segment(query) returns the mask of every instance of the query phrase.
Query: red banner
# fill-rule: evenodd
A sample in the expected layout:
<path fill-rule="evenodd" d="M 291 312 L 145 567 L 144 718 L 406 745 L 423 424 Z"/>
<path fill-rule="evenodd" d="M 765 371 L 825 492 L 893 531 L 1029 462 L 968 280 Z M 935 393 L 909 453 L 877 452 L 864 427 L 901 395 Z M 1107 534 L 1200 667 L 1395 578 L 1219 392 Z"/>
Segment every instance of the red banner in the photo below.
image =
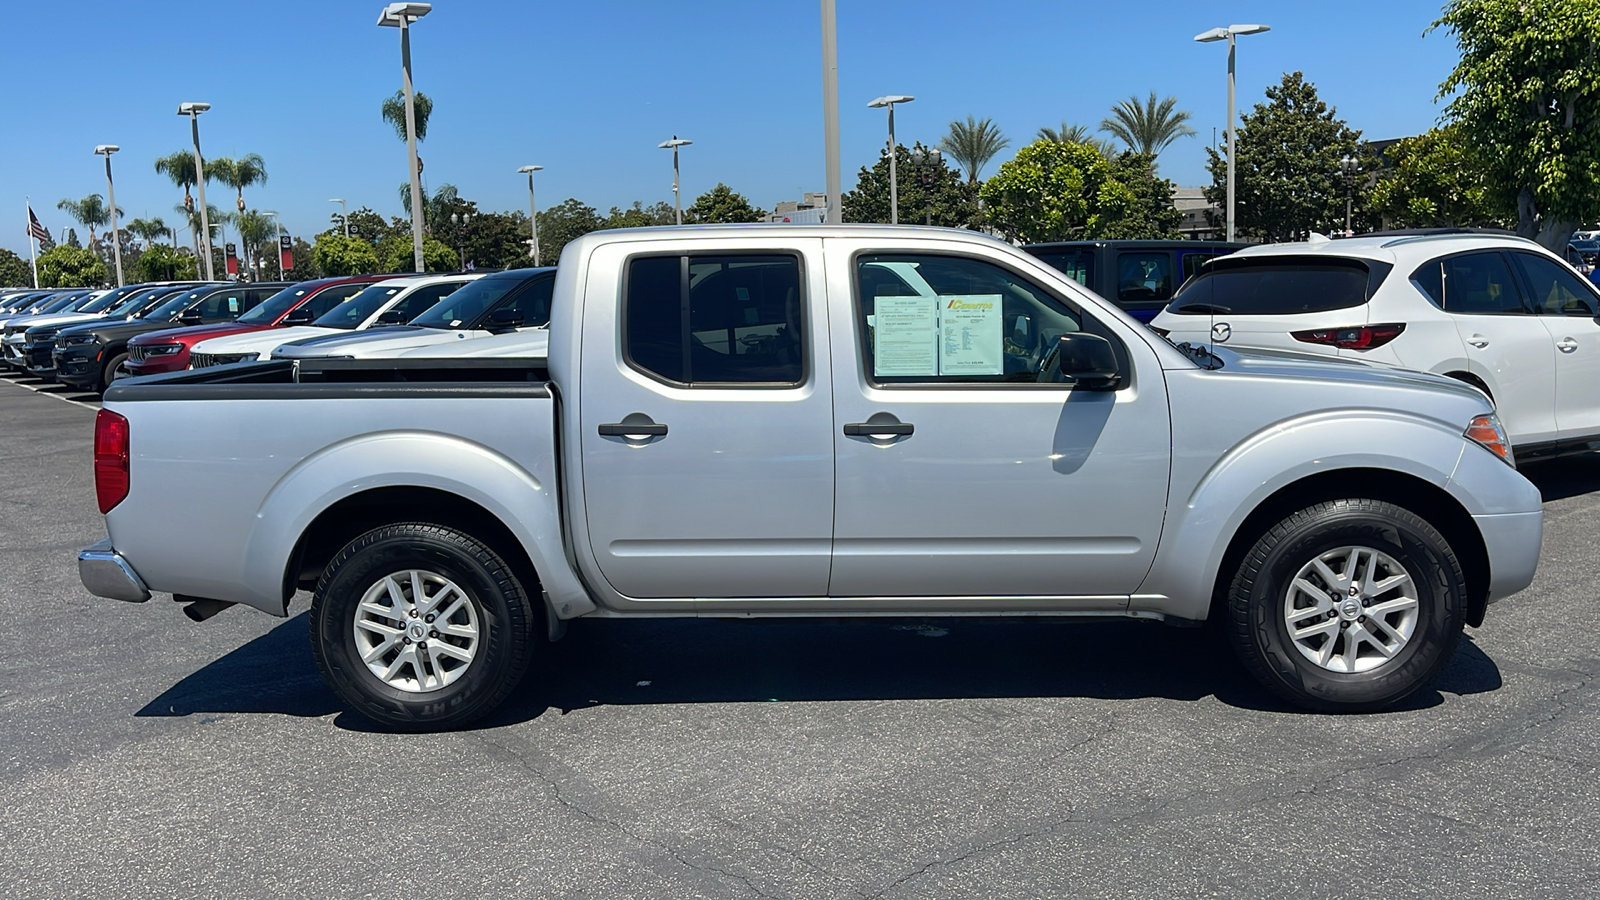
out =
<path fill-rule="evenodd" d="M 239 261 L 237 256 L 236 247 L 232 242 L 225 244 L 225 257 L 227 274 L 231 276 L 236 276 L 239 271 Z"/>
<path fill-rule="evenodd" d="M 294 267 L 294 259 L 292 251 L 292 245 L 290 236 L 285 235 L 280 238 L 280 273 L 286 273 Z"/>

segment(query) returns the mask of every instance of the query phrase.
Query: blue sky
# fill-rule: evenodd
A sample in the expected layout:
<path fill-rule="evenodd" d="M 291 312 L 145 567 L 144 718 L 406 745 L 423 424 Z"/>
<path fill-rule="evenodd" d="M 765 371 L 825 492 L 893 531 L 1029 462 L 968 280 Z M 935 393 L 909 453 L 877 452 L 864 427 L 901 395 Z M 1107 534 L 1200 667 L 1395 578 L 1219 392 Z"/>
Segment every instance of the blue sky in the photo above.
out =
<path fill-rule="evenodd" d="M 412 33 L 415 81 L 436 103 L 423 153 L 429 186 L 450 182 L 485 209 L 527 209 L 526 183 L 516 168 L 538 163 L 540 207 L 574 196 L 598 208 L 671 199 L 670 153 L 655 146 L 675 133 L 696 143 L 683 151 L 684 203 L 721 180 L 763 207 L 824 187 L 818 0 L 438 0 Z M 271 178 L 245 195 L 253 208 L 278 210 L 290 232 L 308 236 L 328 226 L 332 196 L 397 216 L 397 187 L 406 179 L 405 150 L 377 109 L 400 84 L 398 33 L 375 24 L 382 0 L 274 0 L 270 3 L 78 0 L 14 5 L 7 13 L 6 65 L 0 69 L 0 95 L 8 97 L 0 131 L 0 222 L 0 244 L 25 255 L 24 194 L 53 233 L 69 223 L 55 202 L 106 188 L 95 144 L 116 143 L 117 204 L 130 216 L 179 217 L 171 210 L 182 194 L 151 169 L 154 158 L 188 146 L 188 122 L 174 113 L 180 100 L 211 102 L 200 124 L 207 157 L 262 153 Z M 1285 71 L 1302 70 L 1349 124 L 1375 139 L 1415 134 L 1437 122 L 1435 93 L 1458 56 L 1450 34 L 1422 36 L 1441 4 L 1408 0 L 1314 4 L 1009 0 L 999 3 L 839 0 L 842 157 L 846 191 L 885 141 L 885 116 L 865 103 L 890 92 L 917 96 L 896 113 L 899 140 L 934 142 L 956 118 L 991 116 L 1013 143 L 983 174 L 988 175 L 1042 127 L 1066 121 L 1097 125 L 1113 103 L 1132 94 L 1175 94 L 1199 135 L 1175 143 L 1160 159 L 1161 173 L 1186 186 L 1204 182 L 1204 148 L 1225 124 L 1225 48 L 1192 42 L 1193 34 L 1233 22 L 1266 22 L 1273 32 L 1240 39 L 1239 108 L 1247 111 Z M 230 210 L 227 189 L 214 184 L 208 200 Z"/>

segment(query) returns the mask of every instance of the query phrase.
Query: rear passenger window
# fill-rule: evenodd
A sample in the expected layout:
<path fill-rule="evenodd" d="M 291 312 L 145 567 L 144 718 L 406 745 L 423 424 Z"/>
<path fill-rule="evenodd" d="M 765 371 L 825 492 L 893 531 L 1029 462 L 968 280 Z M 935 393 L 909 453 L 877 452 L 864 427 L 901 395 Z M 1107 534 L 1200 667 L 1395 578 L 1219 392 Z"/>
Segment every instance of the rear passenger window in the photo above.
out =
<path fill-rule="evenodd" d="M 1539 312 L 1549 315 L 1574 315 L 1593 316 L 1597 313 L 1595 296 L 1581 279 L 1548 259 L 1534 254 L 1520 252 L 1512 254 L 1522 272 L 1531 291 L 1531 301 Z"/>
<path fill-rule="evenodd" d="M 1117 299 L 1120 303 L 1143 302 L 1164 302 L 1171 297 L 1173 289 L 1169 254 L 1165 252 L 1153 252 L 1131 253 L 1118 253 L 1117 263 L 1118 279 Z"/>
<path fill-rule="evenodd" d="M 1412 283 L 1428 298 L 1431 303 L 1440 309 L 1444 309 L 1444 290 L 1443 265 L 1441 261 L 1434 260 L 1424 265 L 1414 272 L 1411 278 Z"/>
<path fill-rule="evenodd" d="M 312 314 L 313 318 L 318 318 L 330 311 L 336 306 L 358 293 L 369 285 L 363 284 L 350 284 L 330 287 L 316 294 L 305 304 Z"/>
<path fill-rule="evenodd" d="M 805 342 L 802 322 L 799 261 L 796 257 L 772 255 L 693 255 L 640 257 L 629 261 L 624 301 L 624 346 L 629 361 L 637 368 L 666 381 L 689 385 L 743 384 L 798 385 L 803 381 Z"/>
<path fill-rule="evenodd" d="M 497 308 L 515 309 L 523 313 L 523 323 L 525 327 L 548 325 L 555 280 L 552 276 L 540 279 L 525 287 L 506 306 Z"/>
<path fill-rule="evenodd" d="M 1523 314 L 1529 311 L 1524 305 L 1509 267 L 1499 252 L 1485 252 L 1449 257 L 1442 260 L 1444 309 L 1448 312 L 1465 315 Z"/>

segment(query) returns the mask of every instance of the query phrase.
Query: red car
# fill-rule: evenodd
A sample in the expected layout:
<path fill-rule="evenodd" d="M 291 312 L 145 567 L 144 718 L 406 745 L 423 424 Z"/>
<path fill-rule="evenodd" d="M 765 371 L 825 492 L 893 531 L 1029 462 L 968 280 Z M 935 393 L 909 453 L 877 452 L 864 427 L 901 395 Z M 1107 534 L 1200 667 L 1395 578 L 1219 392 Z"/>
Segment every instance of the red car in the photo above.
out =
<path fill-rule="evenodd" d="M 128 359 L 124 365 L 129 375 L 145 375 L 183 370 L 188 367 L 191 348 L 199 342 L 214 337 L 309 323 L 373 283 L 402 276 L 395 274 L 323 278 L 299 283 L 284 289 L 232 322 L 161 330 L 138 336 L 128 343 Z"/>

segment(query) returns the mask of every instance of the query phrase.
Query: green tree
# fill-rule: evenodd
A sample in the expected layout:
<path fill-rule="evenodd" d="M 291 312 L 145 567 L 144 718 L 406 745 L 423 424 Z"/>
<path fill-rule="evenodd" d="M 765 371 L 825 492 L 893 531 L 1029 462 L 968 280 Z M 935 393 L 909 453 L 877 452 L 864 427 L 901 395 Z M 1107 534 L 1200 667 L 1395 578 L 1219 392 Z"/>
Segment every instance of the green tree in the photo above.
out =
<path fill-rule="evenodd" d="M 318 234 L 311 256 L 318 270 L 328 276 L 354 275 L 377 272 L 380 268 L 380 261 L 373 245 L 360 238 L 326 234 Z"/>
<path fill-rule="evenodd" d="M 111 211 L 100 194 L 94 193 L 80 200 L 64 199 L 58 202 L 58 208 L 66 212 L 73 219 L 89 229 L 89 239 L 92 246 L 96 241 L 96 228 L 108 225 L 111 220 Z"/>
<path fill-rule="evenodd" d="M 0 286 L 13 287 L 24 287 L 32 285 L 32 275 L 29 263 L 14 252 L 8 249 L 0 248 Z"/>
<path fill-rule="evenodd" d="M 1142 105 L 1136 95 L 1113 105 L 1111 116 L 1101 121 L 1100 129 L 1123 141 L 1132 153 L 1154 157 L 1180 137 L 1193 136 L 1196 132 L 1186 124 L 1190 117 L 1189 111 L 1175 110 L 1176 98 L 1171 96 L 1158 101 L 1156 93 L 1152 90 L 1147 101 Z"/>
<path fill-rule="evenodd" d="M 193 153 L 187 150 L 180 150 L 166 156 L 157 158 L 154 163 L 154 168 L 157 173 L 166 175 L 174 184 L 183 189 L 183 201 L 178 210 L 192 216 L 196 206 L 190 189 L 197 184 L 195 161 Z M 199 252 L 198 228 L 191 232 L 191 246 L 197 257 Z M 208 182 L 212 179 L 208 173 Z"/>
<path fill-rule="evenodd" d="M 602 227 L 604 222 L 598 215 L 595 209 L 574 198 L 570 198 L 556 206 L 538 212 L 538 226 L 541 258 L 547 265 L 554 264 L 559 258 L 562 248 L 573 239 Z"/>
<path fill-rule="evenodd" d="M 59 245 L 41 253 L 37 260 L 40 287 L 89 287 L 103 284 L 107 276 L 106 266 L 89 250 L 63 245 Z"/>
<path fill-rule="evenodd" d="M 1600 218 L 1600 5 L 1590 0 L 1450 0 L 1433 26 L 1454 33 L 1462 58 L 1441 86 L 1441 97 L 1456 93 L 1445 114 L 1457 124 L 1473 159 L 1483 174 L 1492 207 L 1516 210 L 1517 232 L 1559 253 L 1578 225 Z"/>
<path fill-rule="evenodd" d="M 628 209 L 612 207 L 600 228 L 608 229 L 646 227 L 672 225 L 675 221 L 675 210 L 671 204 L 661 201 L 646 207 L 639 201 L 634 201 Z"/>
<path fill-rule="evenodd" d="M 1130 190 L 1135 198 L 1135 206 L 1128 217 L 1109 223 L 1102 236 L 1108 239 L 1177 239 L 1181 237 L 1179 230 L 1184 214 L 1176 208 L 1173 199 L 1176 187 L 1172 181 L 1159 177 L 1154 171 L 1154 157 L 1146 154 L 1124 153 L 1111 161 L 1111 176 Z"/>
<path fill-rule="evenodd" d="M 1257 103 L 1252 112 L 1243 116 L 1237 134 L 1236 232 L 1269 241 L 1298 240 L 1313 231 L 1328 232 L 1342 227 L 1347 191 L 1341 161 L 1346 156 L 1360 158 L 1359 134 L 1336 116 L 1336 110 L 1319 99 L 1316 89 L 1300 72 L 1285 74 L 1281 83 L 1266 90 L 1267 103 Z M 1206 199 L 1221 207 L 1226 200 L 1226 159 L 1214 149 L 1206 148 L 1213 184 L 1205 190 Z M 1365 162 L 1355 178 L 1358 184 L 1366 183 Z"/>
<path fill-rule="evenodd" d="M 1114 165 L 1090 145 L 1041 140 L 1019 150 L 1015 158 L 1002 165 L 996 175 L 985 183 L 980 193 L 987 206 L 991 222 L 1007 239 L 1028 242 L 1093 239 L 1117 236 L 1136 227 L 1126 220 L 1140 220 L 1143 209 L 1136 193 L 1117 179 Z"/>
<path fill-rule="evenodd" d="M 752 206 L 746 197 L 733 191 L 720 181 L 714 188 L 697 197 L 693 204 L 685 210 L 684 219 L 686 223 L 706 224 L 719 223 L 748 223 L 761 221 L 765 214 L 761 208 Z"/>
<path fill-rule="evenodd" d="M 423 220 L 425 233 L 431 233 L 435 224 L 444 222 L 450 212 L 454 211 L 459 197 L 458 189 L 452 184 L 446 183 L 437 188 L 431 196 L 424 191 L 422 195 Z M 400 184 L 398 188 L 398 195 L 406 215 L 404 219 L 409 234 L 409 219 L 411 208 L 410 185 L 408 181 Z"/>
<path fill-rule="evenodd" d="M 391 236 L 384 239 L 375 248 L 379 271 L 395 273 L 415 271 L 414 245 L 412 237 L 407 234 L 405 237 Z M 460 262 L 457 252 L 441 241 L 428 235 L 423 242 L 424 265 L 427 272 L 451 272 L 460 270 Z"/>
<path fill-rule="evenodd" d="M 291 247 L 292 259 L 291 268 L 286 272 L 281 269 L 279 254 L 275 252 L 263 253 L 262 267 L 259 271 L 260 280 L 267 281 L 279 280 L 293 282 L 300 282 L 322 277 L 323 274 L 314 261 L 314 247 L 302 238 L 293 237 Z"/>
<path fill-rule="evenodd" d="M 1482 175 L 1469 158 L 1459 126 L 1453 124 L 1433 129 L 1421 135 L 1400 140 L 1384 151 L 1390 167 L 1381 172 L 1368 198 L 1367 212 L 1389 227 L 1406 228 L 1457 226 L 1505 226 L 1516 217 L 1507 210 L 1497 210 L 1491 205 Z"/>
<path fill-rule="evenodd" d="M 246 260 L 253 264 L 248 269 L 256 272 L 258 281 L 260 276 L 262 250 L 269 245 L 276 246 L 276 229 L 272 220 L 267 216 L 254 210 L 241 210 L 234 218 L 234 224 L 239 236 L 240 250 Z"/>
<path fill-rule="evenodd" d="M 902 145 L 896 147 L 896 159 L 899 205 L 902 221 L 909 223 L 921 222 L 946 227 L 976 228 L 981 226 L 982 215 L 974 201 L 972 189 L 957 170 L 948 167 L 942 160 L 936 166 L 926 162 L 923 167 L 914 166 L 912 151 Z M 870 170 L 864 166 L 859 170 L 856 187 L 842 196 L 843 222 L 889 223 L 891 215 L 888 157 L 884 153 Z M 929 172 L 931 184 L 925 188 L 921 182 L 921 174 Z M 916 149 L 927 150 L 918 142 Z"/>
<path fill-rule="evenodd" d="M 150 218 L 136 218 L 126 224 L 125 229 L 129 232 L 138 236 L 145 242 L 147 248 L 155 243 L 158 238 L 167 237 L 170 229 L 160 217 Z"/>
<path fill-rule="evenodd" d="M 139 257 L 132 267 L 136 279 L 140 281 L 160 281 L 190 279 L 196 278 L 196 261 L 193 256 L 163 244 L 152 244 Z"/>
<path fill-rule="evenodd" d="M 939 148 L 967 172 L 969 184 L 977 185 L 982 168 L 1011 142 L 988 117 L 981 120 L 969 115 L 965 123 L 958 120 L 951 122 L 947 134 L 939 141 Z"/>
<path fill-rule="evenodd" d="M 404 98 L 404 90 L 397 90 L 394 95 L 384 100 L 381 106 L 381 113 L 383 120 L 392 126 L 401 142 L 405 142 L 407 138 Z M 425 140 L 427 132 L 427 126 L 433 107 L 431 99 L 421 92 L 414 92 L 413 101 L 413 108 L 416 130 L 416 138 L 418 142 Z"/>
<path fill-rule="evenodd" d="M 368 207 L 364 206 L 349 212 L 349 236 L 375 243 L 391 235 L 410 235 L 409 223 L 398 218 L 387 221 L 379 214 Z M 330 215 L 330 227 L 323 233 L 330 235 L 344 235 L 344 226 L 339 212 Z"/>
<path fill-rule="evenodd" d="M 461 243 L 463 265 L 470 262 L 477 268 L 514 268 L 531 265 L 529 218 L 518 210 L 510 213 L 474 212 L 468 225 L 464 228 Z M 541 261 L 554 265 L 554 258 Z"/>
<path fill-rule="evenodd" d="M 1094 137 L 1092 132 L 1085 126 L 1063 122 L 1059 128 L 1041 127 L 1036 134 L 1036 140 L 1045 140 L 1057 143 L 1071 143 L 1086 144 L 1095 149 L 1108 159 L 1116 158 L 1118 152 L 1112 142 Z"/>
<path fill-rule="evenodd" d="M 242 190 L 253 185 L 266 183 L 268 178 L 263 159 L 259 154 L 251 153 L 236 160 L 223 157 L 213 159 L 206 164 L 208 179 L 213 178 L 225 185 L 236 190 L 236 209 L 242 213 L 247 208 L 242 196 Z"/>

